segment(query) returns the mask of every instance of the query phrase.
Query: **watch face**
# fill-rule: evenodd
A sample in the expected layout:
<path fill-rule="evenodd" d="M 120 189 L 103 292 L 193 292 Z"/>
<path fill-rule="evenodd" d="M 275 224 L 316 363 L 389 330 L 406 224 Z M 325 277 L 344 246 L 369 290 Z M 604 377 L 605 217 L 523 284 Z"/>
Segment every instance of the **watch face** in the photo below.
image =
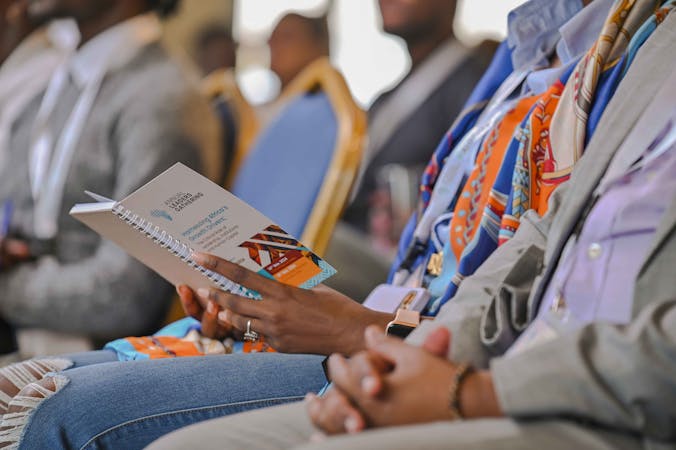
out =
<path fill-rule="evenodd" d="M 390 323 L 387 329 L 387 335 L 398 337 L 402 339 L 406 338 L 414 329 L 414 327 L 396 323 Z"/>

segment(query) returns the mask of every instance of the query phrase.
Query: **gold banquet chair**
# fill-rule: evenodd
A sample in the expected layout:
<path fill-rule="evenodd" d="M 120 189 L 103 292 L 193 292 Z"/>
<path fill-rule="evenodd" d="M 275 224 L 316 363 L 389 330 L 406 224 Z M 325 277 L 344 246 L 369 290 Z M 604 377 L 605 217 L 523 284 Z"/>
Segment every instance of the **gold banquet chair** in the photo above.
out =
<path fill-rule="evenodd" d="M 282 93 L 284 106 L 277 116 L 259 136 L 240 169 L 232 186 L 233 193 L 265 214 L 280 225 L 319 255 L 324 254 L 334 228 L 349 198 L 350 191 L 357 176 L 366 134 L 366 115 L 355 103 L 344 79 L 325 57 L 310 64 Z"/>
<path fill-rule="evenodd" d="M 366 113 L 355 103 L 343 76 L 323 57 L 310 65 L 281 93 L 284 106 L 267 128 L 261 132 L 247 154 L 230 186 L 231 192 L 266 215 L 320 256 L 324 254 L 334 229 L 349 199 L 349 195 L 358 173 L 366 137 L 367 124 Z M 172 307 L 169 318 L 172 322 L 184 316 L 178 301 Z"/>
<path fill-rule="evenodd" d="M 231 184 L 239 168 L 245 159 L 247 154 L 259 131 L 259 123 L 254 109 L 244 97 L 239 88 L 234 73 L 231 69 L 219 69 L 206 76 L 202 82 L 201 90 L 204 95 L 211 100 L 221 122 L 225 135 L 224 147 L 229 148 L 232 153 L 224 158 L 226 170 L 224 177 L 224 185 L 227 189 Z"/>

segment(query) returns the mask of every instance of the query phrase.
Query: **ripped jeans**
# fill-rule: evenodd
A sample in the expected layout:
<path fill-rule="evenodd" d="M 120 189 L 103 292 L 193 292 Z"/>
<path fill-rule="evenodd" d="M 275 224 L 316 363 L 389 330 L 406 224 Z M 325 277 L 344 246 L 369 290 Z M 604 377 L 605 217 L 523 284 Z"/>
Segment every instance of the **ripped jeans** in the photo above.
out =
<path fill-rule="evenodd" d="M 313 355 L 295 355 L 275 353 L 247 354 L 119 362 L 111 351 L 97 351 L 31 361 L 33 367 L 14 365 L 1 369 L 0 412 L 4 413 L 0 425 L 0 449 L 141 449 L 161 436 L 179 428 L 201 421 L 258 408 L 300 400 L 307 392 L 320 390 L 326 381 L 321 365 L 322 357 Z M 15 392 L 11 390 L 13 383 L 21 387 Z"/>

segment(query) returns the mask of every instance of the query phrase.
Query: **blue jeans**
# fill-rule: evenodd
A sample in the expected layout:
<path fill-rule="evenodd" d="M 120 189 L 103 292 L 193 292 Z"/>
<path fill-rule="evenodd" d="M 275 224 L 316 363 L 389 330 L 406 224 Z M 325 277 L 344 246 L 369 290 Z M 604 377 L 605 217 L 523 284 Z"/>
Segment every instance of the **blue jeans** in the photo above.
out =
<path fill-rule="evenodd" d="M 320 390 L 326 381 L 321 365 L 322 357 L 313 355 L 295 355 L 274 353 L 229 355 L 123 362 L 105 362 L 116 360 L 111 351 L 67 355 L 74 363 L 74 367 L 60 373 L 68 379 L 68 384 L 54 395 L 41 403 L 34 412 L 23 434 L 20 449 L 141 449 L 161 436 L 179 428 L 201 421 L 263 407 L 301 400 L 307 392 Z"/>

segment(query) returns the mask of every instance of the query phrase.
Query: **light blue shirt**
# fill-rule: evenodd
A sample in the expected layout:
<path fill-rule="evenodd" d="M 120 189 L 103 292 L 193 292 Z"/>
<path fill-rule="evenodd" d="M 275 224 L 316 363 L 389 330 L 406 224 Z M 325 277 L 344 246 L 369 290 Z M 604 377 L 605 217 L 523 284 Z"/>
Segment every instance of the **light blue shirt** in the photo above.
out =
<path fill-rule="evenodd" d="M 548 59 L 560 39 L 559 28 L 584 8 L 581 0 L 530 0 L 511 11 L 508 16 L 508 30 L 507 43 L 512 52 L 512 61 L 515 72 L 532 67 L 543 67 L 548 65 Z"/>
<path fill-rule="evenodd" d="M 511 11 L 508 17 L 508 43 L 512 49 L 512 59 L 514 67 L 521 69 L 547 66 L 549 57 L 555 52 L 561 63 L 559 67 L 533 71 L 525 80 L 523 93 L 538 94 L 543 93 L 588 51 L 598 38 L 614 0 L 595 0 L 583 9 L 581 1 L 575 0 L 554 1 L 549 0 L 532 0 Z"/>

